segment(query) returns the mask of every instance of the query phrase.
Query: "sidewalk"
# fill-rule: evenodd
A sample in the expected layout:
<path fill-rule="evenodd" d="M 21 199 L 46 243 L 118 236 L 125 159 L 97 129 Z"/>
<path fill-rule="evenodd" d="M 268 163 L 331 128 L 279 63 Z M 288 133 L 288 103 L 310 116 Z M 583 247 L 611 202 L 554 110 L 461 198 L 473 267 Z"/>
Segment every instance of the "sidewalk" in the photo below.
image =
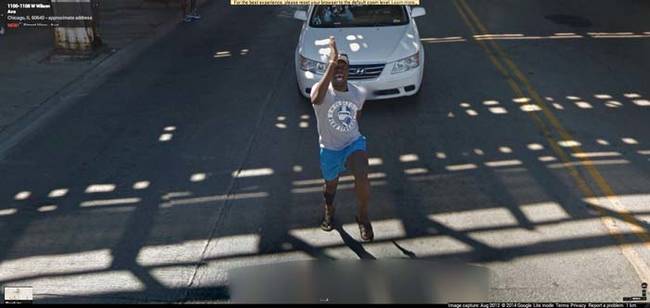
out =
<path fill-rule="evenodd" d="M 169 0 L 147 0 L 131 1 L 113 1 L 102 3 L 99 20 L 98 31 L 108 50 L 91 60 L 81 61 L 63 61 L 51 62 L 46 60 L 53 47 L 53 32 L 50 28 L 35 29 L 21 29 L 17 31 L 8 31 L 4 36 L 0 36 L 0 143 L 14 132 L 9 132 L 10 127 L 28 125 L 30 120 L 28 115 L 42 112 L 45 105 L 64 90 L 76 86 L 77 81 L 88 80 L 87 74 L 98 68 L 99 64 L 117 55 L 123 56 L 130 51 L 124 49 L 153 37 L 181 21 L 181 13 L 177 1 Z"/>

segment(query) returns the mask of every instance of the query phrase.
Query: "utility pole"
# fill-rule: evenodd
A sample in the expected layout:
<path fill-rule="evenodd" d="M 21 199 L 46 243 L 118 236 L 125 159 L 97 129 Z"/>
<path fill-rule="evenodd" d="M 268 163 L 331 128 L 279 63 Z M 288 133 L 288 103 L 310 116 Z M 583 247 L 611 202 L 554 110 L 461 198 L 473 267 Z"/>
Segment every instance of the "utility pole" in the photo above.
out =
<path fill-rule="evenodd" d="M 97 32 L 96 27 L 98 15 L 98 8 L 99 2 L 96 0 L 51 0 L 53 16 L 66 17 L 60 21 L 58 26 L 54 27 L 55 45 L 55 52 L 59 54 L 85 56 L 92 55 L 98 48 L 102 46 L 102 42 Z"/>

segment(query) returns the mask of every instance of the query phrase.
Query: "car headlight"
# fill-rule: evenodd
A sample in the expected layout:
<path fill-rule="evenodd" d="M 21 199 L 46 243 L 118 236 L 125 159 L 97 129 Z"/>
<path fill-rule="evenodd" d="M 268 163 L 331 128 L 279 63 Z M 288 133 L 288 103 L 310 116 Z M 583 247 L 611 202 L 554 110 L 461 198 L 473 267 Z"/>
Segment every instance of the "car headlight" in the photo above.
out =
<path fill-rule="evenodd" d="M 326 73 L 325 72 L 327 67 L 328 66 L 324 63 L 316 61 L 306 58 L 301 55 L 299 57 L 299 64 L 300 69 L 304 71 L 308 71 L 313 73 L 322 75 Z"/>
<path fill-rule="evenodd" d="M 420 65 L 419 60 L 419 52 L 418 52 L 413 55 L 395 62 L 394 63 L 392 71 L 392 74 L 401 73 L 405 72 L 418 67 Z"/>

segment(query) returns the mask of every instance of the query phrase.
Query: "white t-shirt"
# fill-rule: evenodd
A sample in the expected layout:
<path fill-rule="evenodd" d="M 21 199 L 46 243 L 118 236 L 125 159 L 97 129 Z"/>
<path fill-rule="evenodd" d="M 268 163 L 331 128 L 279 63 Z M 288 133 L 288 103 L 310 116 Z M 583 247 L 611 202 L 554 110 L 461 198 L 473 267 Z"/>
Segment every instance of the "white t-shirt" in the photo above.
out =
<path fill-rule="evenodd" d="M 364 88 L 348 83 L 348 91 L 344 92 L 335 91 L 331 83 L 320 105 L 313 105 L 317 121 L 320 147 L 326 149 L 338 151 L 341 150 L 355 141 L 361 136 L 356 118 L 357 114 L 363 107 L 367 94 Z M 313 94 L 313 92 L 316 87 L 311 89 Z"/>

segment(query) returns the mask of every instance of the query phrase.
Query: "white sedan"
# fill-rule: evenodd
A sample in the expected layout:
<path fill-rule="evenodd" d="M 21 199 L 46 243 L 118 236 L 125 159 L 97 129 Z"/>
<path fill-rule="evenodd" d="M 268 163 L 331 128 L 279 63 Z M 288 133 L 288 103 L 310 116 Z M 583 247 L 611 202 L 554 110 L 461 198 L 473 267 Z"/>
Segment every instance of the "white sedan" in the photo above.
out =
<path fill-rule="evenodd" d="M 421 7 L 413 7 L 402 5 L 389 6 L 385 5 L 372 6 L 350 5 L 312 5 L 306 10 L 295 11 L 294 18 L 304 21 L 295 54 L 295 66 L 299 90 L 303 96 L 308 97 L 312 86 L 321 79 L 325 71 L 329 55 L 328 38 L 334 35 L 340 54 L 348 54 L 350 62 L 349 73 L 349 81 L 366 88 L 368 92 L 368 99 L 383 99 L 414 95 L 420 90 L 423 74 L 424 52 L 414 18 L 425 15 L 426 11 Z"/>

